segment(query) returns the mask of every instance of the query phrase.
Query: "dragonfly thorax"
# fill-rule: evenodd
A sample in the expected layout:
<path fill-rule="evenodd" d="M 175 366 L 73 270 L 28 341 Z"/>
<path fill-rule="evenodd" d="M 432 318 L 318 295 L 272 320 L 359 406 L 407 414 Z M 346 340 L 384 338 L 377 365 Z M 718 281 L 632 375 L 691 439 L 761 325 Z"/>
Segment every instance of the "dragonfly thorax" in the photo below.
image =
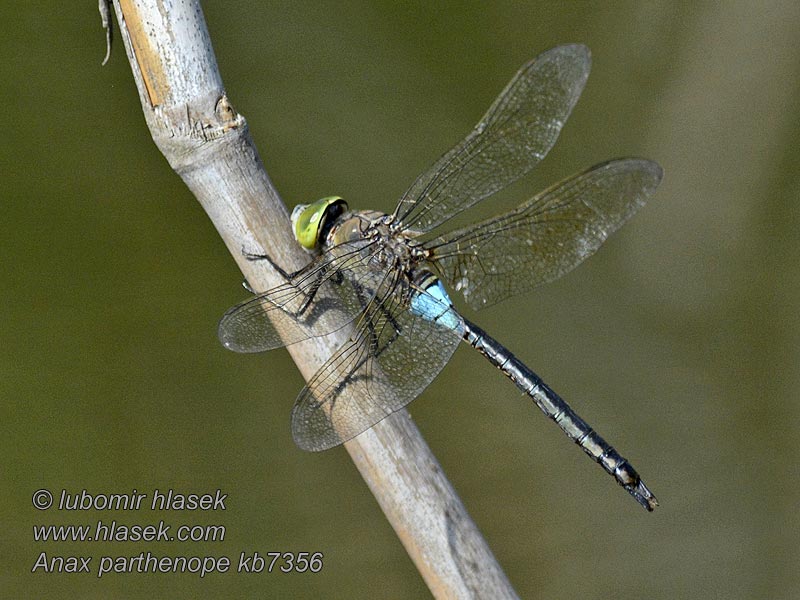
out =
<path fill-rule="evenodd" d="M 372 263 L 378 268 L 412 271 L 415 267 L 426 259 L 427 253 L 412 237 L 394 227 L 391 216 L 377 211 L 369 210 L 365 211 L 353 211 L 342 214 L 333 225 L 323 243 L 323 250 L 343 244 L 362 244 L 365 251 L 370 254 Z"/>
<path fill-rule="evenodd" d="M 365 241 L 373 241 L 380 243 L 388 228 L 384 223 L 386 215 L 378 211 L 348 211 L 339 216 L 335 221 L 322 242 L 323 250 L 343 244 L 354 243 Z"/>

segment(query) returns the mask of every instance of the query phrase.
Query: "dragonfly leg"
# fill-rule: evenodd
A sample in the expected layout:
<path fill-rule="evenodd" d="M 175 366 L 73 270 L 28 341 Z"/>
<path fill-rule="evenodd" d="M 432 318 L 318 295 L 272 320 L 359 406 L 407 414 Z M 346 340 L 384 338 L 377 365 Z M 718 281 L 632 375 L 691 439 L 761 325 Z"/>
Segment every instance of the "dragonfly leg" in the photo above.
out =
<path fill-rule="evenodd" d="M 289 273 L 281 267 L 267 254 L 256 254 L 248 252 L 242 246 L 242 255 L 249 261 L 253 261 L 266 260 L 274 270 L 276 270 L 284 279 L 288 281 L 303 271 L 305 267 L 291 273 Z"/>
<path fill-rule="evenodd" d="M 335 272 L 331 278 L 321 277 L 307 290 L 299 290 L 304 297 L 302 305 L 295 311 L 290 313 L 296 317 L 302 317 L 307 311 L 317 294 L 320 288 L 325 281 L 329 281 L 340 286 L 344 279 L 341 273 Z M 267 254 L 257 254 L 248 252 L 242 246 L 242 253 L 248 261 L 253 261 L 266 260 L 272 268 L 276 270 L 287 283 L 291 284 L 293 280 L 315 266 L 314 261 L 292 273 L 288 272 L 281 267 Z M 242 284 L 247 291 L 253 294 L 259 294 L 251 285 L 246 278 Z"/>
<path fill-rule="evenodd" d="M 319 290 L 326 279 L 327 278 L 321 277 L 307 290 L 302 292 L 305 296 L 303 303 L 293 315 L 297 317 L 303 316 L 311 305 Z M 341 272 L 336 271 L 332 276 L 328 281 L 340 286 L 344 280 Z M 302 273 L 302 269 L 297 273 Z"/>
<path fill-rule="evenodd" d="M 356 284 L 356 292 L 363 312 L 367 318 L 367 325 L 371 339 L 371 346 L 377 350 L 372 355 L 375 359 L 396 340 L 400 336 L 401 330 L 400 325 L 385 302 L 373 298 L 371 301 L 375 303 L 375 308 L 372 312 L 367 309 L 370 302 L 367 298 L 362 286 Z M 384 325 L 388 323 L 393 331 L 391 337 L 381 344 L 380 339 Z M 376 324 L 381 316 L 381 331 L 376 330 Z M 393 284 L 390 288 L 395 288 Z"/>
<path fill-rule="evenodd" d="M 353 281 L 354 290 L 360 306 L 360 314 L 363 314 L 369 340 L 367 344 L 367 348 L 375 348 L 378 344 L 378 336 L 375 330 L 373 319 L 370 317 L 368 308 L 370 303 L 365 292 L 364 287 Z M 379 354 L 374 354 L 368 349 L 358 360 L 355 366 L 351 369 L 349 373 L 340 380 L 330 395 L 328 401 L 330 405 L 328 409 L 332 415 L 340 395 L 353 380 L 363 365 L 373 356 L 377 356 Z M 356 337 L 351 341 L 350 346 L 356 349 L 355 351 L 359 352 L 358 348 L 363 345 L 362 337 L 363 333 L 357 329 L 358 333 Z M 317 402 L 315 408 L 322 406 L 322 402 Z"/>
<path fill-rule="evenodd" d="M 383 301 L 374 297 L 370 298 L 364 287 L 355 282 L 354 288 L 365 322 L 363 332 L 359 332 L 359 336 L 364 335 L 368 337 L 367 346 L 369 350 L 361 357 L 349 376 L 341 381 L 339 388 L 343 389 L 350 380 L 353 374 L 358 372 L 367 361 L 378 358 L 399 336 L 401 329 L 399 324 Z M 381 343 L 382 328 L 387 322 L 392 328 L 391 337 Z M 383 315 L 383 323 L 378 325 L 377 315 Z M 370 304 L 375 306 L 370 310 Z"/>

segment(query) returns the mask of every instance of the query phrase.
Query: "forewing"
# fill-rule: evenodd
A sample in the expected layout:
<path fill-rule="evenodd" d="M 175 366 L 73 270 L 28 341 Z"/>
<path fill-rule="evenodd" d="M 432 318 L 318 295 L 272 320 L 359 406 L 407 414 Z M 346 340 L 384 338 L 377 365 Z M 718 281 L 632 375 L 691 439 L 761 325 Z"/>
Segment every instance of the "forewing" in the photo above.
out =
<path fill-rule="evenodd" d="M 406 191 L 395 210 L 395 218 L 407 229 L 425 232 L 508 185 L 531 170 L 550 150 L 583 89 L 590 69 L 589 49 L 581 45 L 567 45 L 551 49 L 524 65 L 496 100 L 472 132 L 460 143 L 443 156 Z"/>
<path fill-rule="evenodd" d="M 319 369 L 299 395 L 292 412 L 292 431 L 296 444 L 304 450 L 321 451 L 349 440 L 409 403 L 427 387 L 449 360 L 460 340 L 463 332 L 463 320 L 451 309 L 430 296 L 428 302 L 439 305 L 444 322 L 456 323 L 457 327 L 447 327 L 416 316 L 406 307 L 389 298 L 370 304 L 349 342 L 345 344 Z"/>
<path fill-rule="evenodd" d="M 368 285 L 373 277 L 368 264 L 368 250 L 360 244 L 344 244 L 332 248 L 287 282 L 233 307 L 224 314 L 218 326 L 218 336 L 223 345 L 230 350 L 247 353 L 264 351 L 292 344 L 314 336 L 324 335 L 337 330 L 354 320 L 367 304 L 374 292 Z M 361 280 L 361 284 L 352 283 Z"/>
<path fill-rule="evenodd" d="M 609 235 L 618 229 L 654 192 L 662 178 L 662 170 L 655 162 L 638 159 L 623 159 L 601 164 L 553 186 L 509 213 L 442 236 L 425 244 L 432 252 L 431 260 L 436 264 L 442 278 L 462 294 L 471 307 L 478 309 L 558 278 L 572 269 L 597 250 Z"/>

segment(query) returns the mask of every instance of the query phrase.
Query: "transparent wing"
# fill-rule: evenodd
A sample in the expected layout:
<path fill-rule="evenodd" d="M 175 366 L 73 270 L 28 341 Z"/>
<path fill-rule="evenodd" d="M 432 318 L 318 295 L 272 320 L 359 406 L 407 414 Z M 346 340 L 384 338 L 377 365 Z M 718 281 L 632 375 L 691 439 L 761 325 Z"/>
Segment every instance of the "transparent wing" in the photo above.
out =
<path fill-rule="evenodd" d="M 345 344 L 319 369 L 299 395 L 292 412 L 292 431 L 296 444 L 304 450 L 321 451 L 349 440 L 409 403 L 425 389 L 448 362 L 463 335 L 463 319 L 449 307 L 428 296 L 426 305 L 440 307 L 444 322 L 457 323 L 456 327 L 447 327 L 416 316 L 405 306 L 395 301 L 393 296 L 370 304 L 349 342 Z"/>
<path fill-rule="evenodd" d="M 395 218 L 407 229 L 425 232 L 508 185 L 531 170 L 550 150 L 583 89 L 590 69 L 589 49 L 581 45 L 566 45 L 547 51 L 523 66 L 493 104 L 472 132 L 459 144 L 444 155 L 405 192 L 394 212 Z"/>
<path fill-rule="evenodd" d="M 462 294 L 471 307 L 478 309 L 562 276 L 595 252 L 608 236 L 619 228 L 645 201 L 656 189 L 662 178 L 662 170 L 655 162 L 638 159 L 622 159 L 601 164 L 555 185 L 508 213 L 439 237 L 424 245 L 432 251 L 432 259 L 443 279 Z"/>
<path fill-rule="evenodd" d="M 375 276 L 368 265 L 370 253 L 374 248 L 355 243 L 340 245 L 332 248 L 285 283 L 231 308 L 221 318 L 218 328 L 218 336 L 224 347 L 237 352 L 260 352 L 295 343 L 311 337 L 328 334 L 352 322 L 365 307 L 374 293 L 375 287 L 370 288 L 370 283 Z"/>

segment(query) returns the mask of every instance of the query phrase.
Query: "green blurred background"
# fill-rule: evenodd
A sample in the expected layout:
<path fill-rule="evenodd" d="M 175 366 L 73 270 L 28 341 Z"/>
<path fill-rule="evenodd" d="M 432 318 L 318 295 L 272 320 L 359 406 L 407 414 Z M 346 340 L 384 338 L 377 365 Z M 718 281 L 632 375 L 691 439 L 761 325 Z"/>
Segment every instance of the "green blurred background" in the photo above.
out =
<path fill-rule="evenodd" d="M 344 195 L 354 207 L 388 210 L 414 177 L 467 132 L 522 63 L 556 44 L 581 41 L 593 50 L 594 66 L 586 90 L 550 157 L 529 177 L 476 211 L 484 215 L 509 208 L 554 181 L 608 158 L 636 154 L 660 161 L 667 176 L 656 197 L 587 264 L 554 284 L 470 316 L 526 361 L 638 468 L 663 505 L 647 515 L 476 353 L 461 349 L 431 388 L 409 409 L 518 592 L 525 598 L 798 598 L 798 507 L 798 225 L 800 138 L 800 6 L 796 2 L 465 3 L 353 2 L 337 3 L 209 2 L 204 9 L 229 98 L 246 117 L 271 177 L 289 206 L 330 194 Z M 43 3 L 3 4 L 0 73 L 6 128 L 2 149 L 3 212 L 1 357 L 2 473 L 0 594 L 10 598 L 221 597 L 426 598 L 427 589 L 343 449 L 311 455 L 294 448 L 288 426 L 289 410 L 303 382 L 285 351 L 246 357 L 225 351 L 215 338 L 216 321 L 229 306 L 245 298 L 236 267 L 201 209 L 151 142 L 121 43 L 103 69 L 104 40 L 94 1 L 54 11 Z M 238 555 L 240 551 L 321 551 L 326 563 L 320 574 L 196 575 L 31 575 L 31 567 L 42 550 L 59 555 Z M 171 488 L 186 492 L 228 492 L 227 511 L 221 513 L 39 513 L 30 498 L 37 488 L 105 493 Z M 224 543 L 122 544 L 33 543 L 33 524 L 85 524 L 114 518 L 123 523 L 221 523 L 228 528 Z"/>

